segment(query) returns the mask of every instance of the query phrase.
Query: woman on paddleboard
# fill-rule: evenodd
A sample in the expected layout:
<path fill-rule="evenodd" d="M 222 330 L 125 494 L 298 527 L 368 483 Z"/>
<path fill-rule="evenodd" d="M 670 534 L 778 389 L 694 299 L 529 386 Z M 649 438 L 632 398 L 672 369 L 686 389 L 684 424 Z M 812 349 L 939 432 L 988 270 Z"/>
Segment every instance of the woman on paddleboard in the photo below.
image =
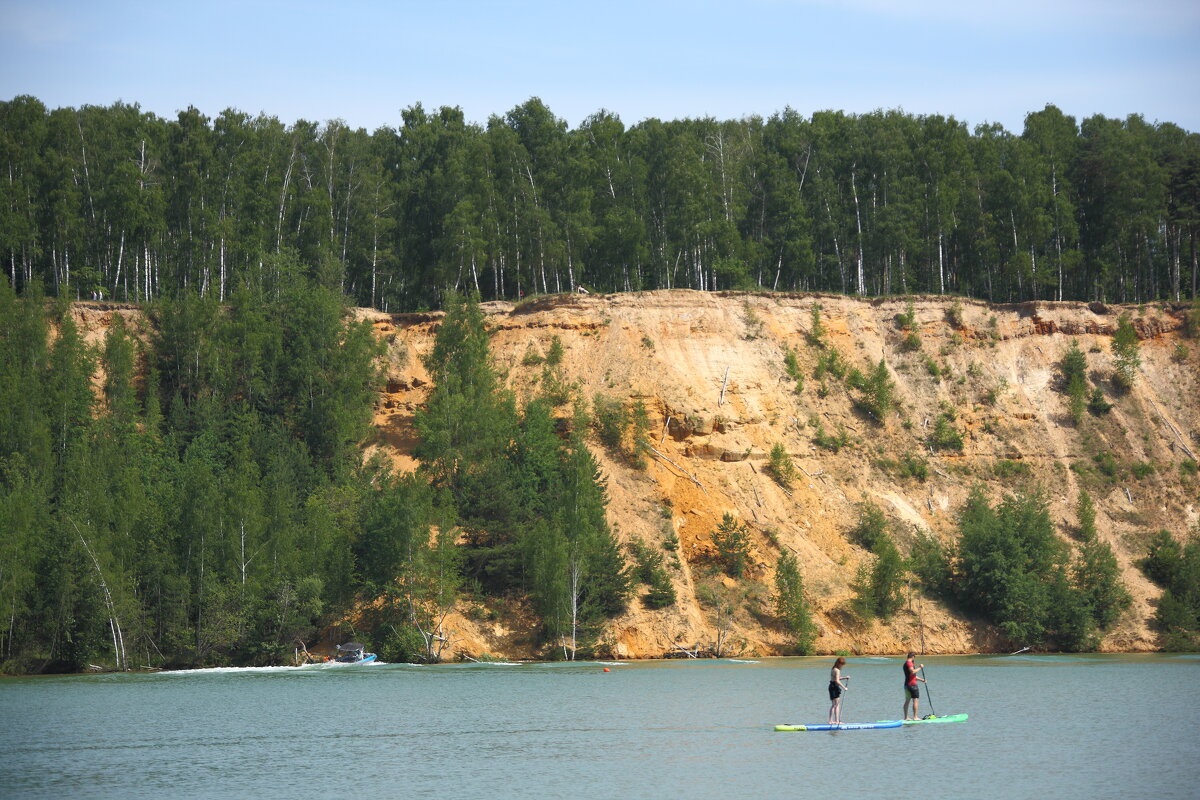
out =
<path fill-rule="evenodd" d="M 831 676 L 828 689 L 831 702 L 828 721 L 829 724 L 841 724 L 840 713 L 842 694 L 845 688 L 842 681 L 849 681 L 849 676 L 841 675 L 841 667 L 845 665 L 845 658 L 838 656 L 831 670 Z"/>
<path fill-rule="evenodd" d="M 917 685 L 918 681 L 925 682 L 924 678 L 918 676 L 918 670 L 922 669 L 923 665 L 914 666 L 913 660 L 916 654 L 910 651 L 904 664 L 904 672 L 905 680 L 904 689 L 905 695 L 903 720 L 920 719 L 918 710 L 919 702 L 919 689 Z M 912 717 L 908 713 L 909 703 L 912 703 Z"/>

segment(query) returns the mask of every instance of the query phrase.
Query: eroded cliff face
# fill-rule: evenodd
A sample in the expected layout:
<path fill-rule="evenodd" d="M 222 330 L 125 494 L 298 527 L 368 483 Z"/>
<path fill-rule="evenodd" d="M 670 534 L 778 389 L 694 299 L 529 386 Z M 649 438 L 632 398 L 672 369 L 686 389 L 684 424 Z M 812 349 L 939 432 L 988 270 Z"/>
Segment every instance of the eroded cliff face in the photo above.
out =
<path fill-rule="evenodd" d="M 679 602 L 662 610 L 645 610 L 637 599 L 610 627 L 606 639 L 615 657 L 657 657 L 686 648 L 712 649 L 720 632 L 715 613 L 697 600 L 697 586 L 712 578 L 712 534 L 726 512 L 746 523 L 753 533 L 752 568 L 740 584 L 723 580 L 740 600 L 726 639 L 749 655 L 787 653 L 788 638 L 770 619 L 774 566 L 783 547 L 798 555 L 807 593 L 817 610 L 819 652 L 894 653 L 912 647 L 931 653 L 989 652 L 1010 646 L 992 627 L 962 617 L 910 589 L 904 609 L 888 623 L 859 624 L 846 610 L 856 569 L 870 555 L 846 538 L 866 500 L 885 510 L 902 552 L 919 532 L 952 542 L 956 515 L 972 486 L 983 481 L 993 499 L 1035 481 L 1045 491 L 1060 537 L 1071 539 L 1080 487 L 1096 498 L 1099 534 L 1117 553 L 1134 604 L 1102 642 L 1105 650 L 1153 650 L 1158 643 L 1147 625 L 1158 591 L 1134 566 L 1155 531 L 1165 528 L 1180 535 L 1198 520 L 1198 484 L 1178 468 L 1200 450 L 1200 346 L 1180 360 L 1183 308 L 1037 302 L 1008 306 L 940 298 L 911 298 L 921 350 L 906 350 L 897 317 L 906 312 L 908 299 L 863 300 L 834 296 L 709 293 L 678 290 L 610 296 L 556 296 L 519 304 L 485 303 L 495 365 L 518 398 L 535 391 L 543 367 L 523 364 L 530 348 L 543 355 L 556 335 L 565 351 L 561 369 L 588 400 L 600 393 L 631 406 L 639 400 L 649 409 L 656 455 L 643 471 L 597 445 L 593 448 L 608 478 L 610 521 L 624 542 L 635 536 L 665 549 Z M 380 447 L 402 470 L 414 468 L 412 415 L 432 387 L 419 357 L 431 348 L 440 314 L 390 315 L 360 310 L 389 343 L 388 383 L 376 416 Z M 1117 400 L 1112 412 L 1074 427 L 1057 382 L 1059 363 L 1074 337 L 1087 356 L 1090 381 L 1111 394 L 1111 341 L 1120 312 L 1130 312 L 1141 340 L 1141 370 L 1133 391 Z M 844 382 L 828 377 L 824 389 L 811 377 L 820 351 L 809 342 L 817 302 L 826 343 L 864 373 L 884 358 L 898 390 L 899 408 L 879 424 L 855 409 Z M 456 614 L 453 649 L 469 654 L 529 655 L 528 618 L 478 624 Z M 1116 481 L 1070 468 L 1109 451 L 1123 464 L 1152 464 L 1155 471 L 1137 480 L 1127 471 Z M 951 410 L 965 443 L 962 452 L 934 452 L 924 443 L 938 414 Z M 770 449 L 782 442 L 798 468 L 798 480 L 785 489 L 764 472 Z M 928 459 L 928 479 L 902 477 L 889 464 L 907 455 Z M 829 435 L 844 429 L 850 444 L 835 453 L 813 442 L 819 426 Z M 806 379 L 800 394 L 783 366 L 787 347 L 795 350 Z M 996 462 L 1020 463 L 1016 476 L 998 477 Z"/>
<path fill-rule="evenodd" d="M 1183 307 L 1130 307 L 1041 302 L 1006 305 L 940 298 L 911 298 L 920 350 L 906 350 L 897 317 L 907 311 L 909 298 L 862 300 L 837 296 L 719 293 L 679 290 L 607 296 L 552 296 L 521 304 L 485 303 L 494 363 L 518 398 L 537 391 L 543 367 L 524 364 L 527 351 L 545 354 L 556 335 L 564 348 L 562 372 L 589 401 L 598 393 L 631 406 L 640 400 L 649 411 L 656 455 L 642 471 L 596 444 L 592 447 L 608 479 L 609 519 L 622 542 L 636 537 L 663 549 L 679 601 L 666 609 L 648 610 L 636 598 L 605 634 L 612 656 L 659 657 L 686 648 L 713 649 L 720 632 L 716 614 L 697 600 L 698 587 L 720 581 L 738 601 L 738 611 L 725 626 L 728 646 L 761 656 L 788 652 L 788 637 L 771 620 L 774 568 L 782 548 L 796 553 L 819 626 L 818 652 L 893 653 L 911 648 L 934 654 L 1017 649 L 989 626 L 956 613 L 910 589 L 903 609 L 888 623 L 859 624 L 846 610 L 856 569 L 870 555 L 847 539 L 864 500 L 883 508 L 904 554 L 919 531 L 949 543 L 956 535 L 955 518 L 971 487 L 983 481 L 991 498 L 1037 483 L 1047 496 L 1060 538 L 1072 539 L 1079 489 L 1086 488 L 1096 500 L 1098 535 L 1114 547 L 1134 603 L 1103 641 L 1102 650 L 1155 650 L 1158 641 L 1148 625 L 1159 592 L 1134 565 L 1153 534 L 1164 527 L 1180 537 L 1200 519 L 1200 481 L 1181 472 L 1179 462 L 1200 455 L 1200 343 L 1183 339 Z M 372 445 L 403 470 L 415 469 L 413 415 L 432 387 L 420 357 L 431 349 L 441 313 L 394 315 L 356 309 L 389 344 Z M 520 604 L 508 603 L 486 615 L 465 607 L 448 619 L 452 654 L 532 657 L 533 618 Z M 825 344 L 863 373 L 885 358 L 900 405 L 880 425 L 855 409 L 844 381 L 827 377 L 824 391 L 812 376 L 820 350 L 809 342 L 815 304 L 820 304 Z M 1116 403 L 1110 413 L 1073 426 L 1058 381 L 1058 365 L 1074 337 L 1087 357 L 1089 380 Z M 741 582 L 712 577 L 712 534 L 726 512 L 747 524 L 753 535 L 751 569 Z M 1112 387 L 1112 337 L 1122 312 L 1129 312 L 1140 337 L 1141 368 L 1133 390 L 1116 400 Z M 86 341 L 100 343 L 115 314 L 136 330 L 142 311 L 134 306 L 80 303 L 73 310 Z M 964 441 L 962 453 L 932 451 L 924 443 L 938 415 L 949 410 Z M 798 469 L 798 479 L 785 490 L 764 471 L 770 449 L 782 442 Z M 1071 465 L 1090 465 L 1096 453 L 1109 453 L 1125 468 L 1117 481 Z M 928 460 L 928 479 L 905 478 L 888 465 L 908 455 Z M 814 442 L 819 427 L 831 436 L 844 429 L 850 444 L 834 453 Z M 795 351 L 806 382 L 800 394 L 783 366 L 787 348 Z M 1020 475 L 998 477 L 996 463 L 1019 464 Z M 1127 468 L 1135 463 L 1155 468 L 1139 480 Z M 1180 360 L 1180 341 L 1190 352 Z"/>

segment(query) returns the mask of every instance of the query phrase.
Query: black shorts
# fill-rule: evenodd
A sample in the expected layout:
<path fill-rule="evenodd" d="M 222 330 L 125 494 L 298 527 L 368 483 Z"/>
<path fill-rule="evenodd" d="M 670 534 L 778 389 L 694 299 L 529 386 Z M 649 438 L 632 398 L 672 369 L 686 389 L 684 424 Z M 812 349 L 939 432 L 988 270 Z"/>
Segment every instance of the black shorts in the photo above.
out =
<path fill-rule="evenodd" d="M 919 699 L 919 690 L 918 685 L 914 684 L 910 686 L 905 685 L 905 690 L 908 694 L 910 698 L 915 699 Z"/>
<path fill-rule="evenodd" d="M 841 696 L 843 689 L 839 682 L 830 681 L 828 688 L 830 699 L 834 700 Z"/>

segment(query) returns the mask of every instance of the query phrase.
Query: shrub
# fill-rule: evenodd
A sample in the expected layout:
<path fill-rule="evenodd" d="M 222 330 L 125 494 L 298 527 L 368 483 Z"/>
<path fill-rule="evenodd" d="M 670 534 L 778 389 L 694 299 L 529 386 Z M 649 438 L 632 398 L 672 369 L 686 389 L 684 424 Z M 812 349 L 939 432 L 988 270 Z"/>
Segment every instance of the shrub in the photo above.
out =
<path fill-rule="evenodd" d="M 859 407 L 868 413 L 881 423 L 888 412 L 893 408 L 895 395 L 895 384 L 891 379 L 885 362 L 882 358 L 871 373 L 862 380 L 860 388 L 860 395 L 856 402 Z"/>
<path fill-rule="evenodd" d="M 628 414 L 620 402 L 598 393 L 595 395 L 594 406 L 595 423 L 599 438 L 602 444 L 615 451 L 620 451 L 630 421 Z"/>
<path fill-rule="evenodd" d="M 1097 416 L 1106 414 L 1113 408 L 1112 404 L 1107 401 L 1101 389 L 1097 386 L 1092 393 L 1087 406 L 1090 413 Z"/>
<path fill-rule="evenodd" d="M 786 374 L 795 381 L 795 390 L 797 394 L 803 392 L 804 377 L 799 364 L 796 352 L 789 347 L 785 348 L 784 362 Z"/>
<path fill-rule="evenodd" d="M 547 352 L 546 359 L 547 363 L 551 366 L 558 366 L 562 361 L 564 354 L 564 349 L 559 336 L 555 335 L 551 339 L 550 345 Z"/>
<path fill-rule="evenodd" d="M 818 423 L 817 433 L 814 436 L 813 441 L 817 446 L 834 452 L 838 452 L 849 444 L 849 437 L 844 427 L 839 424 L 837 434 L 833 436 L 826 434 L 822 424 Z"/>
<path fill-rule="evenodd" d="M 521 362 L 522 366 L 534 366 L 542 364 L 545 359 L 543 357 L 534 347 L 532 342 L 527 348 Z"/>
<path fill-rule="evenodd" d="M 849 539 L 865 549 L 873 551 L 881 540 L 887 537 L 887 524 L 886 517 L 881 509 L 872 503 L 866 502 L 859 505 L 859 522 L 849 533 Z"/>
<path fill-rule="evenodd" d="M 714 532 L 712 538 L 718 554 L 718 558 L 725 572 L 734 578 L 740 578 L 748 567 L 749 557 L 750 536 L 747 524 L 737 522 L 730 513 L 725 513 L 720 524 Z"/>
<path fill-rule="evenodd" d="M 962 436 L 953 426 L 951 416 L 947 413 L 942 413 L 937 417 L 933 432 L 929 438 L 930 444 L 936 449 L 962 451 L 964 445 Z"/>
<path fill-rule="evenodd" d="M 1106 451 L 1094 455 L 1093 460 L 1100 472 L 1107 477 L 1111 479 L 1116 479 L 1120 473 L 1120 465 L 1110 452 Z"/>
<path fill-rule="evenodd" d="M 1130 466 L 1130 470 L 1134 477 L 1140 480 L 1147 477 L 1155 472 L 1155 467 L 1153 463 L 1149 462 L 1142 462 L 1140 463 L 1135 463 Z"/>
<path fill-rule="evenodd" d="M 839 379 L 842 379 L 846 375 L 847 367 L 836 348 L 829 348 L 818 358 L 814 373 L 814 378 L 819 381 L 823 380 L 826 374 L 830 374 Z"/>
<path fill-rule="evenodd" d="M 881 459 L 877 464 L 884 470 L 892 473 L 901 478 L 914 478 L 921 481 L 927 480 L 929 470 L 927 460 L 909 453 L 904 453 L 899 460 Z"/>
<path fill-rule="evenodd" d="M 1004 479 L 1009 479 L 1014 477 L 1027 475 L 1030 469 L 1027 463 L 1009 460 L 999 460 L 993 465 L 993 470 L 997 477 Z"/>
<path fill-rule="evenodd" d="M 647 586 L 649 590 L 642 600 L 646 608 L 659 609 L 675 604 L 677 598 L 670 577 L 665 568 L 663 555 L 649 546 L 641 540 L 635 538 L 629 543 L 636 565 L 633 574 L 635 580 Z"/>
<path fill-rule="evenodd" d="M 825 333 L 825 328 L 822 322 L 821 317 L 822 307 L 820 303 L 814 303 L 811 310 L 811 326 L 808 338 L 811 344 L 815 346 L 823 346 L 823 340 Z"/>
<path fill-rule="evenodd" d="M 1179 463 L 1179 470 L 1182 475 L 1188 477 L 1195 477 L 1198 472 L 1198 465 L 1196 461 L 1191 459 L 1185 459 Z"/>
<path fill-rule="evenodd" d="M 963 309 L 961 302 L 956 299 L 949 308 L 946 314 L 948 322 L 955 328 L 962 328 L 964 324 Z"/>
<path fill-rule="evenodd" d="M 922 349 L 922 344 L 919 336 L 914 332 L 909 332 L 902 338 L 900 348 L 903 352 L 915 352 Z"/>
<path fill-rule="evenodd" d="M 796 468 L 790 456 L 782 443 L 776 443 L 771 449 L 767 469 L 775 480 L 782 486 L 788 487 L 795 478 Z"/>

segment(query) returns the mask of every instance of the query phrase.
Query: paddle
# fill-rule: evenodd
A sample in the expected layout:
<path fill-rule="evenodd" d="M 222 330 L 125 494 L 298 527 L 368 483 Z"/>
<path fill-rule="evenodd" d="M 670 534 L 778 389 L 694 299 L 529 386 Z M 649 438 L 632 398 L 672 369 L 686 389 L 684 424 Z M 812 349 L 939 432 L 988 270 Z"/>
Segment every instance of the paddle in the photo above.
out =
<path fill-rule="evenodd" d="M 929 701 L 930 711 L 933 716 L 937 716 L 935 710 L 932 704 L 931 691 L 930 693 L 927 677 L 924 673 L 925 671 L 923 666 L 919 669 L 925 679 L 926 685 L 926 693 L 928 701 Z"/>

